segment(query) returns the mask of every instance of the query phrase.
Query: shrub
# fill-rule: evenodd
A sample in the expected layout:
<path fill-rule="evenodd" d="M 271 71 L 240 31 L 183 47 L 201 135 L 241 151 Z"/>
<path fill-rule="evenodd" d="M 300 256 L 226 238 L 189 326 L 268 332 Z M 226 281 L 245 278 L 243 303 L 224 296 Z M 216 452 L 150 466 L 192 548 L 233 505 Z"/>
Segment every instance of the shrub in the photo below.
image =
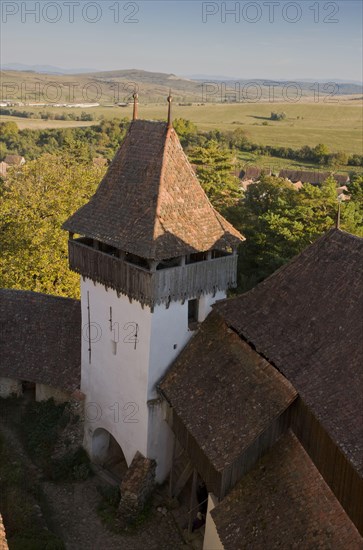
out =
<path fill-rule="evenodd" d="M 271 117 L 270 115 L 271 120 L 275 120 L 278 121 L 286 119 L 286 113 L 282 112 L 281 113 L 271 112 Z"/>
<path fill-rule="evenodd" d="M 71 452 L 64 455 L 61 458 L 52 460 L 50 466 L 50 476 L 53 481 L 81 481 L 85 480 L 90 476 L 92 472 L 89 459 L 87 453 L 83 448 L 79 447 L 76 451 Z"/>
<path fill-rule="evenodd" d="M 65 404 L 56 405 L 53 399 L 47 401 L 37 402 L 30 402 L 26 408 L 22 424 L 22 430 L 26 445 L 32 457 L 42 464 L 47 463 L 57 440 L 58 430 L 61 424 L 61 419 L 65 408 Z M 62 427 L 65 426 L 64 421 L 62 421 Z"/>

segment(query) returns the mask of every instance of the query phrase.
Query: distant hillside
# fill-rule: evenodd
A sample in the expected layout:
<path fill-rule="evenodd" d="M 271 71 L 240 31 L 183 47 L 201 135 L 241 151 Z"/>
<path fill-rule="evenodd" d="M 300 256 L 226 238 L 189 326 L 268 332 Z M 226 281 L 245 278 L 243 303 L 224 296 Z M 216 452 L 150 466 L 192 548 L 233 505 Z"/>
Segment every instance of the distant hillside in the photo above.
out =
<path fill-rule="evenodd" d="M 143 103 L 157 103 L 164 101 L 171 89 L 175 102 L 205 103 L 210 102 L 266 102 L 291 101 L 317 98 L 332 101 L 335 97 L 362 94 L 362 85 L 341 82 L 334 84 L 330 83 L 299 81 L 293 84 L 289 81 L 274 81 L 266 79 L 248 80 L 229 80 L 225 81 L 205 79 L 195 80 L 181 77 L 171 74 L 132 69 L 100 72 L 86 72 L 82 69 L 80 74 L 61 74 L 26 71 L 1 71 L 1 100 L 12 100 L 39 103 L 65 103 L 96 102 L 104 105 L 130 101 L 133 92 L 137 90 Z"/>
<path fill-rule="evenodd" d="M 5 71 L 22 71 L 42 73 L 51 74 L 74 74 L 96 72 L 96 69 L 87 68 L 67 69 L 62 68 L 50 65 L 30 65 L 18 63 L 8 63 L 2 65 L 1 69 Z"/>

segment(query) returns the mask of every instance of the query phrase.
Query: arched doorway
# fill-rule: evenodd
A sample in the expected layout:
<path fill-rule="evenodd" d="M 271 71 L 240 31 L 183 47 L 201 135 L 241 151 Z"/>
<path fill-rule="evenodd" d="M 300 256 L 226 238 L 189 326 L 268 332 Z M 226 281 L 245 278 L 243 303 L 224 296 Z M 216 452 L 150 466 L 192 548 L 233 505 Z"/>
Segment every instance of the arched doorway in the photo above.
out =
<path fill-rule="evenodd" d="M 119 444 L 110 432 L 102 428 L 97 428 L 94 433 L 92 440 L 92 461 L 106 470 L 117 480 L 121 480 L 127 469 L 127 463 L 122 450 Z"/>

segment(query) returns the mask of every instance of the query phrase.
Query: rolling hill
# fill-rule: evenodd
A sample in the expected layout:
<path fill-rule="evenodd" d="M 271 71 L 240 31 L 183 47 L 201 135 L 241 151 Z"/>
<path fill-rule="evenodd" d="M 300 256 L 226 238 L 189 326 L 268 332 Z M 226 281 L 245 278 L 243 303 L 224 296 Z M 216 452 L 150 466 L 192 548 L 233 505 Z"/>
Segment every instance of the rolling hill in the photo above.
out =
<path fill-rule="evenodd" d="M 339 97 L 357 96 L 362 95 L 362 86 L 354 83 L 330 83 L 302 81 L 289 82 L 259 79 L 249 80 L 195 80 L 185 78 L 172 74 L 132 69 L 74 74 L 59 74 L 30 71 L 1 70 L 1 100 L 41 103 L 90 102 L 98 102 L 104 105 L 129 101 L 135 89 L 146 104 L 163 102 L 171 89 L 175 101 L 195 103 L 206 102 L 240 102 L 245 103 L 268 102 L 278 102 L 317 101 L 334 102 Z"/>

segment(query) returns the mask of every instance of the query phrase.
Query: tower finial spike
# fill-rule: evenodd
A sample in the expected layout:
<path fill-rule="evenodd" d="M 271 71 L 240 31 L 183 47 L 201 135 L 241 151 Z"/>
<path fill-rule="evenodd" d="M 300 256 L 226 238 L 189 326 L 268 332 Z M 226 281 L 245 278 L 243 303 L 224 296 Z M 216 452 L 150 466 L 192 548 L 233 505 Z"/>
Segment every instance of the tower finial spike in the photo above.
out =
<path fill-rule="evenodd" d="M 167 99 L 168 103 L 168 123 L 167 125 L 168 129 L 172 127 L 171 110 L 171 101 L 172 103 L 171 88 L 169 91 L 169 95 Z"/>
<path fill-rule="evenodd" d="M 137 119 L 138 111 L 138 96 L 137 92 L 134 92 L 133 97 L 134 101 L 133 108 L 133 120 L 135 120 Z"/>

